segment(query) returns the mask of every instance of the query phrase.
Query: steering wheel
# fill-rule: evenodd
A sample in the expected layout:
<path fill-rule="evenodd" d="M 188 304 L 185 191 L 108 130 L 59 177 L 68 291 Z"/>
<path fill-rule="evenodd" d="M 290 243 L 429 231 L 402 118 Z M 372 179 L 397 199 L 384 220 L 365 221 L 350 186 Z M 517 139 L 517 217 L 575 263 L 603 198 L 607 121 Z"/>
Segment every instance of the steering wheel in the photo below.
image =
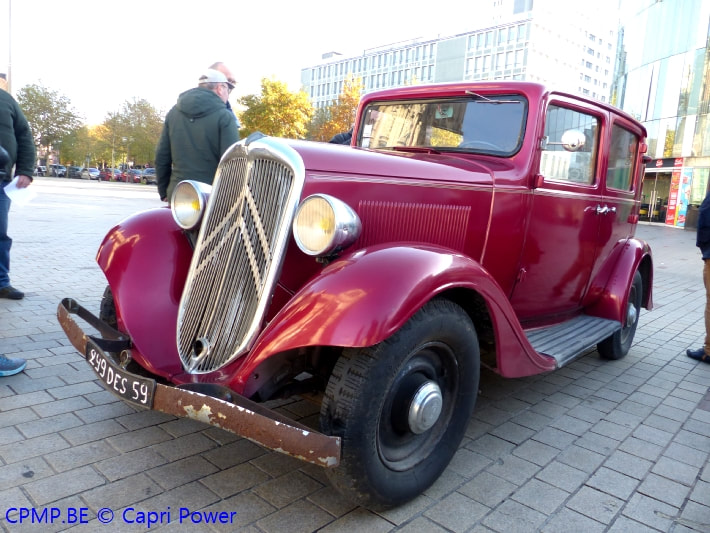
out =
<path fill-rule="evenodd" d="M 477 148 L 490 149 L 496 151 L 502 151 L 502 148 L 499 146 L 489 142 L 481 140 L 473 140 L 469 141 L 465 141 L 459 144 L 458 148 Z"/>

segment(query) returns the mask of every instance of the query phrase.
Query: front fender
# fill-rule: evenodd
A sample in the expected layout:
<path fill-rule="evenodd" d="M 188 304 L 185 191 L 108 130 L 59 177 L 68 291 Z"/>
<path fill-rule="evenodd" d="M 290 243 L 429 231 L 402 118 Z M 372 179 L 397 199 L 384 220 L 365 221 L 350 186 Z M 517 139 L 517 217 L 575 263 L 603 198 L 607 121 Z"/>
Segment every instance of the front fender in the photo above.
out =
<path fill-rule="evenodd" d="M 393 246 L 382 245 L 358 251 L 332 263 L 300 290 L 294 297 L 274 318 L 262 333 L 233 381 L 234 390 L 241 390 L 258 365 L 274 354 L 308 346 L 366 347 L 379 343 L 397 331 L 429 299 L 449 289 L 462 288 L 478 292 L 487 303 L 497 337 L 513 360 L 521 360 L 518 356 L 527 355 L 527 364 L 535 367 L 537 372 L 553 369 L 530 346 L 506 296 L 493 278 L 481 265 L 469 258 L 441 247 L 420 245 L 408 246 Z"/>
<path fill-rule="evenodd" d="M 113 293 L 119 329 L 131 337 L 134 347 L 132 354 L 139 364 L 151 372 L 167 378 L 182 371 L 182 365 L 178 354 L 176 342 L 176 329 L 178 308 L 192 255 L 192 249 L 182 230 L 175 224 L 169 208 L 156 208 L 136 214 L 122 221 L 108 232 L 99 248 L 96 260 L 106 277 Z"/>

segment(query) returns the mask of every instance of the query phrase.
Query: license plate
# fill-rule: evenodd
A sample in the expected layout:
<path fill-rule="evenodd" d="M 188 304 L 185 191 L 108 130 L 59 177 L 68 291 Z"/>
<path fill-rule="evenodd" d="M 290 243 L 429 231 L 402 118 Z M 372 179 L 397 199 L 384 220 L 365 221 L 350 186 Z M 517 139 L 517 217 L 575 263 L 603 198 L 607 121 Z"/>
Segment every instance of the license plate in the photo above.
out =
<path fill-rule="evenodd" d="M 85 357 L 99 378 L 111 392 L 132 403 L 143 407 L 152 408 L 156 383 L 155 380 L 130 373 L 116 365 L 92 340 L 87 339 Z"/>

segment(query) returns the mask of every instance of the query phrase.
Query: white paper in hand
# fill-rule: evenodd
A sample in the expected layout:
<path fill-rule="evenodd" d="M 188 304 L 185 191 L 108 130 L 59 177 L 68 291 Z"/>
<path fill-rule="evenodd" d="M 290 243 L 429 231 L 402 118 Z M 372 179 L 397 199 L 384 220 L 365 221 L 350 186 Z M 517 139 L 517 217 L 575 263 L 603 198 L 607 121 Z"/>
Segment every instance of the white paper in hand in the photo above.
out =
<path fill-rule="evenodd" d="M 35 191 L 30 188 L 32 187 L 19 188 L 17 187 L 18 177 L 15 177 L 4 189 L 5 193 L 15 205 L 23 206 L 33 199 L 36 195 Z"/>

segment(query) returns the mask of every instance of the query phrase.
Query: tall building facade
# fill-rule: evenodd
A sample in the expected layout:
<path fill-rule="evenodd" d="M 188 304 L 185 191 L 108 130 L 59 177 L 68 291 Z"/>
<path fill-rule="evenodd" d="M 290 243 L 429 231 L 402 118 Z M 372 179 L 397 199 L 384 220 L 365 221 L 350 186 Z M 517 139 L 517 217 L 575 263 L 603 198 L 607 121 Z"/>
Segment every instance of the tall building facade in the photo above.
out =
<path fill-rule="evenodd" d="M 361 55 L 347 57 L 333 52 L 324 55 L 321 63 L 301 70 L 301 82 L 315 107 L 326 107 L 338 98 L 345 80 L 349 76 L 361 79 L 364 92 L 410 84 L 472 80 L 523 80 L 541 82 L 559 89 L 609 102 L 613 77 L 618 23 L 614 1 L 604 0 L 592 9 L 564 0 L 477 0 L 475 8 L 476 27 L 448 37 L 424 38 L 366 49 Z"/>
<path fill-rule="evenodd" d="M 619 69 L 612 102 L 643 122 L 648 131 L 648 154 L 653 160 L 646 168 L 643 190 L 645 209 L 641 211 L 650 220 L 680 227 L 691 221 L 693 210 L 705 197 L 710 173 L 710 1 L 704 0 L 621 0 L 621 26 L 619 42 Z"/>

